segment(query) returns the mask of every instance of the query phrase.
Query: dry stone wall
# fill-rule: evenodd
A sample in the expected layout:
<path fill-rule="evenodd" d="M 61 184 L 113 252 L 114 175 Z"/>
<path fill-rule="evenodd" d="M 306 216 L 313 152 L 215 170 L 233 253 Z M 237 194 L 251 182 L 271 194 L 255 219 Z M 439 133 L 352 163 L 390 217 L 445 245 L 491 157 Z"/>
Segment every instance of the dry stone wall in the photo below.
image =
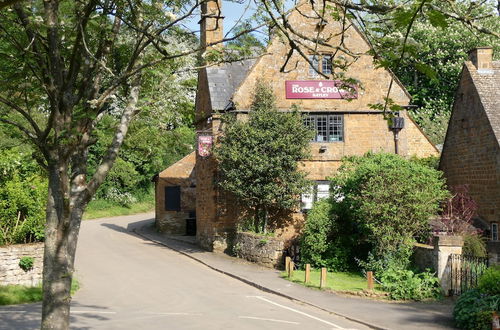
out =
<path fill-rule="evenodd" d="M 241 232 L 236 234 L 236 237 L 234 245 L 234 250 L 237 256 L 241 258 L 267 267 L 276 268 L 282 266 L 283 262 L 284 241 L 276 238 L 266 237 L 251 233 L 243 233 Z"/>
<path fill-rule="evenodd" d="M 44 247 L 43 243 L 34 243 L 32 244 L 20 244 L 0 247 L 0 285 L 18 285 L 35 286 L 42 282 L 43 256 Z M 19 264 L 21 257 L 33 257 L 34 261 L 32 269 L 27 272 L 20 268 Z"/>

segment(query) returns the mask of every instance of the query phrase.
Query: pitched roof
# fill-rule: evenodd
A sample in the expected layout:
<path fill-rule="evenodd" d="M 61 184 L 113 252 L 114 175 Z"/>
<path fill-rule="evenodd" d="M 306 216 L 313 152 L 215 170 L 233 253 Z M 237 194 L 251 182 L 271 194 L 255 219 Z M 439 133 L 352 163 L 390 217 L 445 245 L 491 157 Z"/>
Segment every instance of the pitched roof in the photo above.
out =
<path fill-rule="evenodd" d="M 466 65 L 478 94 L 493 131 L 500 145 L 500 61 L 493 61 L 493 70 L 490 72 L 483 72 L 479 73 L 475 66 L 469 60 Z"/>
<path fill-rule="evenodd" d="M 250 69 L 256 61 L 255 59 L 248 59 L 240 61 L 234 62 L 206 68 L 209 87 L 211 102 L 213 110 L 223 110 L 228 104 L 232 98 L 234 93 L 236 90 L 246 77 Z"/>
<path fill-rule="evenodd" d="M 189 178 L 194 172 L 195 165 L 196 159 L 196 152 L 194 151 L 189 154 L 180 160 L 170 166 L 161 172 L 159 174 L 159 178 Z"/>

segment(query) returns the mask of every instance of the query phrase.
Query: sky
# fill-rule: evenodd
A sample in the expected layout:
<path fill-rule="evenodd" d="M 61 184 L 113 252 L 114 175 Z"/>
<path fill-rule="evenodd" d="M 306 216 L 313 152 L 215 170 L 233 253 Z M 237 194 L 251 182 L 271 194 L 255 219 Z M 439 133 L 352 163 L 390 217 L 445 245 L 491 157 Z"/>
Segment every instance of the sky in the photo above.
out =
<path fill-rule="evenodd" d="M 222 13 L 224 17 L 224 34 L 228 33 L 230 30 L 238 21 L 243 15 L 243 19 L 248 18 L 252 13 L 255 7 L 255 3 L 251 0 L 248 0 L 241 4 L 230 1 L 222 1 Z M 187 21 L 184 25 L 192 31 L 199 31 L 199 27 L 200 13 L 198 12 L 194 17 Z M 248 6 L 249 10 L 245 10 Z"/>

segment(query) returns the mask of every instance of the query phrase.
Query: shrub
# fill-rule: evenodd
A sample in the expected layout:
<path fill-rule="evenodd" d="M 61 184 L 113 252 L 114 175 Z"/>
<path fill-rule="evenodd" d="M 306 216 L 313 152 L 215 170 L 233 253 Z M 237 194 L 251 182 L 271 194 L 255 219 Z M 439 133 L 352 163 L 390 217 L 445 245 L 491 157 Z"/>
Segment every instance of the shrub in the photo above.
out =
<path fill-rule="evenodd" d="M 371 254 L 374 262 L 383 262 L 388 259 L 397 264 L 407 264 L 409 255 L 405 251 L 411 247 L 417 236 L 423 236 L 430 231 L 430 219 L 437 214 L 440 207 L 440 202 L 448 196 L 441 173 L 425 165 L 405 159 L 397 155 L 384 153 L 368 153 L 361 157 L 357 156 L 345 158 L 338 172 L 332 179 L 333 192 L 335 196 L 343 196 L 338 201 L 333 209 L 334 213 L 338 216 L 338 225 L 343 236 L 357 237 L 353 242 L 355 257 L 362 260 L 366 260 L 368 250 Z"/>
<path fill-rule="evenodd" d="M 462 294 L 459 298 L 454 308 L 453 314 L 456 326 L 462 329 L 477 330 L 491 330 L 491 323 L 492 311 L 499 311 L 500 295 L 487 295 L 483 294 L 477 289 L 472 289 Z"/>
<path fill-rule="evenodd" d="M 485 271 L 479 279 L 478 284 L 478 288 L 481 293 L 492 295 L 500 295 L 500 266 L 492 266 Z"/>
<path fill-rule="evenodd" d="M 0 245 L 9 244 L 34 242 L 43 240 L 44 236 L 45 208 L 47 189 L 46 181 L 37 176 L 32 176 L 24 179 L 15 173 L 0 185 Z"/>
<path fill-rule="evenodd" d="M 471 234 L 463 234 L 464 244 L 461 252 L 465 255 L 469 255 L 479 257 L 487 257 L 487 251 L 486 247 L 485 238 L 478 234 L 473 233 Z"/>
<path fill-rule="evenodd" d="M 381 281 L 383 290 L 389 292 L 389 298 L 396 300 L 415 300 L 417 301 L 437 298 L 441 296 L 441 291 L 438 278 L 428 270 L 424 272 L 416 274 L 412 271 L 398 268 L 396 269 L 390 269 L 382 272 Z"/>
<path fill-rule="evenodd" d="M 336 234 L 334 216 L 332 213 L 332 205 L 328 199 L 317 201 L 307 215 L 304 231 L 300 239 L 301 255 L 301 260 L 304 264 L 308 263 L 315 267 L 326 267 L 333 270 L 340 271 L 345 271 L 349 269 L 350 264 L 349 259 L 350 255 L 350 251 L 346 245 L 342 243 L 338 236 L 334 235 Z"/>
<path fill-rule="evenodd" d="M 34 259 L 33 257 L 25 256 L 26 257 L 22 257 L 19 262 L 19 267 L 26 272 L 27 272 L 32 269 L 33 269 Z"/>

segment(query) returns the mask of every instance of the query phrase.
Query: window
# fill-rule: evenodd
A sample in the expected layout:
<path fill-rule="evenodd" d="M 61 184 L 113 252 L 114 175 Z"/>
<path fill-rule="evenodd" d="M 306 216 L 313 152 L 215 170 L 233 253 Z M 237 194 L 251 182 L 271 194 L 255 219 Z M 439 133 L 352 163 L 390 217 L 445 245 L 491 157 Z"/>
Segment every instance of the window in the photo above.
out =
<path fill-rule="evenodd" d="M 308 127 L 315 131 L 315 135 L 312 141 L 317 142 L 339 142 L 343 141 L 343 115 L 319 114 L 304 116 L 304 124 Z"/>
<path fill-rule="evenodd" d="M 316 181 L 316 183 L 309 192 L 302 194 L 301 199 L 302 205 L 302 209 L 307 210 L 312 208 L 314 202 L 323 199 L 330 197 L 330 183 L 327 181 Z"/>
<path fill-rule="evenodd" d="M 332 56 L 330 55 L 324 55 L 322 58 L 322 73 L 325 74 L 332 74 Z"/>
<path fill-rule="evenodd" d="M 309 55 L 310 66 L 309 69 L 309 76 L 314 77 L 318 76 L 318 74 L 314 68 L 318 68 L 319 64 L 319 57 L 315 55 Z"/>
<path fill-rule="evenodd" d="M 312 77 L 318 77 L 319 75 L 315 68 L 320 72 L 326 75 L 332 74 L 332 56 L 330 55 L 309 55 L 310 66 L 309 67 L 309 76 Z"/>
<path fill-rule="evenodd" d="M 180 186 L 167 186 L 169 187 L 165 187 L 165 210 L 168 211 L 180 211 L 181 207 L 181 195 Z"/>
<path fill-rule="evenodd" d="M 491 240 L 494 241 L 498 241 L 499 239 L 498 227 L 498 223 L 491 223 Z"/>

